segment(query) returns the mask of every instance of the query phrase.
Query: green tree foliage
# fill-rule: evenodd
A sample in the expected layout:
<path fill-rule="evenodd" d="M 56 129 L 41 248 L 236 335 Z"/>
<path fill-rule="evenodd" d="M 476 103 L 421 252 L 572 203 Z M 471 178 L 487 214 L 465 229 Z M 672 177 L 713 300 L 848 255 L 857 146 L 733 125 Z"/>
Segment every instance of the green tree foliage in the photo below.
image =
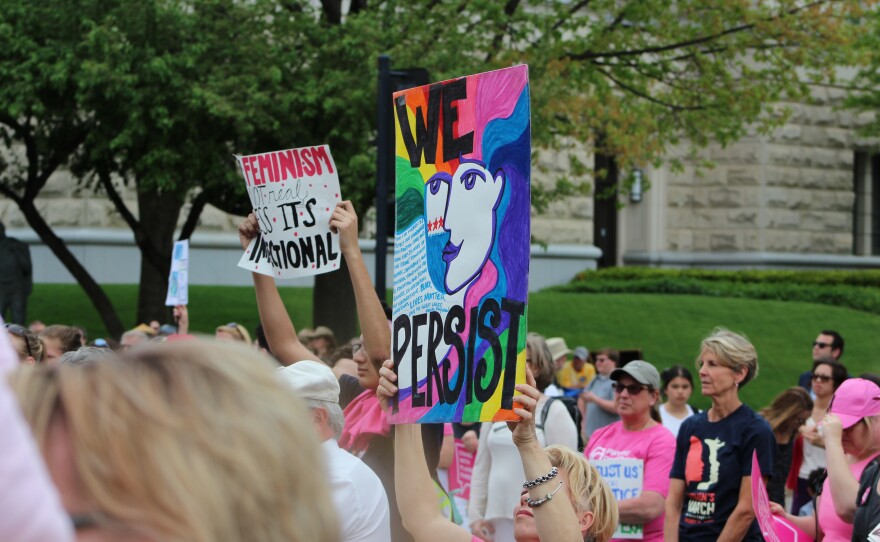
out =
<path fill-rule="evenodd" d="M 435 81 L 526 62 L 530 66 L 535 144 L 567 150 L 575 143 L 592 145 L 598 153 L 615 157 L 620 166 L 660 161 L 671 145 L 734 141 L 752 124 L 766 130 L 782 121 L 773 102 L 803 98 L 811 80 L 829 77 L 858 33 L 850 23 L 865 2 L 830 0 L 724 0 L 562 0 L 534 2 L 514 0 L 320 0 L 82 0 L 74 3 L 43 0 L 3 0 L 0 17 L 0 131 L 7 150 L 0 191 L 17 202 L 33 227 L 69 268 L 75 261 L 59 239 L 57 243 L 33 203 L 51 173 L 66 163 L 86 185 L 103 190 L 132 228 L 144 258 L 139 318 L 156 315 L 166 274 L 174 228 L 182 208 L 189 212 L 182 236 L 189 236 L 206 202 L 228 209 L 246 210 L 247 200 L 229 155 L 321 143 L 330 144 L 341 173 L 343 191 L 362 212 L 371 204 L 375 175 L 376 57 L 387 52 L 397 67 L 426 67 Z M 554 191 L 535 193 L 535 204 L 582 189 L 591 171 L 571 156 L 572 178 L 562 178 Z M 116 189 L 119 181 L 137 188 L 138 212 L 126 209 Z M 88 273 L 74 273 L 85 286 Z"/>
<path fill-rule="evenodd" d="M 859 68 L 853 79 L 846 82 L 849 93 L 844 102 L 843 106 L 865 114 L 860 117 L 862 135 L 873 139 L 875 150 L 877 146 L 877 138 L 880 134 L 880 117 L 877 113 L 880 109 L 880 53 L 880 13 L 875 9 L 866 13 L 858 21 L 863 31 L 858 34 L 859 38 L 854 49 L 860 56 Z"/>

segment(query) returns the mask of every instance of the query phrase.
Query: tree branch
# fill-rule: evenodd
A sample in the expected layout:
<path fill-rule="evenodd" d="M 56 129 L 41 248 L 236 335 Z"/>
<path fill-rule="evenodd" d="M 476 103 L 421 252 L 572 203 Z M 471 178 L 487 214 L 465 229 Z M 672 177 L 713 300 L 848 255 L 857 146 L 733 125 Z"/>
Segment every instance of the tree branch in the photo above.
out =
<path fill-rule="evenodd" d="M 505 32 L 497 31 L 493 39 L 492 45 L 489 52 L 487 53 L 485 61 L 490 62 L 493 58 L 495 54 L 500 48 Z M 521 0 L 508 0 L 504 8 L 504 12 L 508 19 L 511 17 L 516 10 Z"/>
<path fill-rule="evenodd" d="M 115 207 L 134 234 L 136 244 L 141 250 L 144 258 L 151 262 L 161 262 L 165 260 L 155 245 L 146 233 L 142 225 L 129 209 L 113 185 L 109 171 L 106 168 L 100 167 L 97 173 L 99 180 L 107 195 Z"/>
<path fill-rule="evenodd" d="M 616 78 L 607 71 L 599 68 L 597 71 L 609 79 L 623 89 L 635 95 L 648 101 L 675 111 L 692 111 L 705 110 L 707 107 L 699 106 L 687 106 L 670 103 L 660 100 L 625 83 Z"/>
<path fill-rule="evenodd" d="M 581 53 L 568 53 L 563 57 L 572 60 L 591 60 L 595 58 L 610 57 L 636 56 L 645 54 L 660 53 L 677 49 L 682 49 L 716 40 L 728 35 L 752 29 L 758 24 L 750 23 L 733 27 L 715 34 L 700 37 L 672 44 L 638 49 L 609 52 L 600 52 L 596 53 L 588 51 Z M 784 15 L 791 15 L 821 4 L 827 3 L 827 0 L 818 0 L 815 2 L 787 10 Z M 763 22 L 769 22 L 779 20 L 780 16 L 765 18 Z"/>
<path fill-rule="evenodd" d="M 567 16 L 561 18 L 557 20 L 551 28 L 555 31 L 556 30 L 577 11 L 586 7 L 591 3 L 591 0 L 583 0 L 570 7 Z"/>
<path fill-rule="evenodd" d="M 207 203 L 208 197 L 208 190 L 203 190 L 193 199 L 185 222 L 180 233 L 178 240 L 184 240 L 190 238 L 198 224 L 199 218 Z"/>
<path fill-rule="evenodd" d="M 0 193 L 13 201 L 18 205 L 21 206 L 22 202 L 22 198 L 17 194 L 9 187 L 3 184 L 0 184 Z"/>

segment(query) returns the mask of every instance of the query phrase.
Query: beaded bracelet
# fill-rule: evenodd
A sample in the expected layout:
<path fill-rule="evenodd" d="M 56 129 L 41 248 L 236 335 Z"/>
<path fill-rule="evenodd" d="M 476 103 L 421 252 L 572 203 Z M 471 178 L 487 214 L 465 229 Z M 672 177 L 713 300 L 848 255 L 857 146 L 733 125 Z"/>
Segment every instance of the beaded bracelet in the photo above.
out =
<path fill-rule="evenodd" d="M 557 476 L 558 472 L 557 467 L 552 467 L 551 471 L 546 475 L 537 478 L 533 480 L 524 482 L 522 486 L 525 490 L 539 485 L 547 482 L 551 480 Z"/>
<path fill-rule="evenodd" d="M 538 507 L 548 501 L 552 500 L 553 496 L 559 491 L 563 484 L 561 480 L 556 489 L 549 493 L 543 498 L 537 500 L 533 500 L 529 497 L 525 500 L 529 507 L 534 508 Z"/>

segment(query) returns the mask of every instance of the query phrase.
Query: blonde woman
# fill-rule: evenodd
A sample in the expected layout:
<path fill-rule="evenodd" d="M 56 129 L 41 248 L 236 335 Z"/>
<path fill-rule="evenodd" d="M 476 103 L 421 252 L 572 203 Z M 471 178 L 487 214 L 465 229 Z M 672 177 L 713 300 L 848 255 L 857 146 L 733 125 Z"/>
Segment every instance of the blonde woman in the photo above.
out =
<path fill-rule="evenodd" d="M 468 516 L 473 534 L 485 540 L 502 542 L 510 540 L 514 535 L 515 523 L 509 512 L 517 503 L 518 479 L 523 477 L 521 462 L 510 428 L 506 422 L 483 423 L 472 474 Z M 539 334 L 529 333 L 527 337 L 526 362 L 529 369 L 535 376 L 538 393 L 536 432 L 538 441 L 542 446 L 557 444 L 577 450 L 577 427 L 563 404 L 550 398 L 543 392 L 552 381 L 556 369 L 545 339 Z"/>
<path fill-rule="evenodd" d="M 53 478 L 80 537 L 89 536 L 88 540 L 199 542 L 233 541 L 276 542 L 337 541 L 338 536 L 318 445 L 307 410 L 274 376 L 271 362 L 245 346 L 194 341 L 142 345 L 116 362 L 99 361 L 79 366 L 27 367 L 12 380 L 24 413 L 30 423 Z"/>
<path fill-rule="evenodd" d="M 665 515 L 664 538 L 665 542 L 714 540 L 759 542 L 763 540 L 754 515 L 751 494 L 751 470 L 753 454 L 756 451 L 763 476 L 772 476 L 776 444 L 769 424 L 739 399 L 738 391 L 758 374 L 757 354 L 752 344 L 742 335 L 720 328 L 703 340 L 696 363 L 703 394 L 712 400 L 712 405 L 707 411 L 690 417 L 682 424 L 677 438 Z"/>
<path fill-rule="evenodd" d="M 520 484 L 519 500 L 512 510 L 515 525 L 512 539 L 518 542 L 581 542 L 585 541 L 606 542 L 611 538 L 617 523 L 617 506 L 610 488 L 581 454 L 562 446 L 541 447 L 538 441 L 535 424 L 536 410 L 541 394 L 536 388 L 531 371 L 527 371 L 527 383 L 517 385 L 519 407 L 514 410 L 523 420 L 509 424 L 526 478 L 535 482 Z M 399 425 L 396 433 L 395 458 L 397 501 L 404 524 L 417 542 L 480 542 L 464 528 L 450 522 L 442 516 L 434 494 L 425 490 L 431 480 L 426 463 L 419 430 L 415 425 Z M 384 404 L 397 393 L 393 362 L 389 360 L 380 370 L 380 385 L 377 392 Z M 550 498 L 555 494 L 563 494 L 565 498 Z"/>

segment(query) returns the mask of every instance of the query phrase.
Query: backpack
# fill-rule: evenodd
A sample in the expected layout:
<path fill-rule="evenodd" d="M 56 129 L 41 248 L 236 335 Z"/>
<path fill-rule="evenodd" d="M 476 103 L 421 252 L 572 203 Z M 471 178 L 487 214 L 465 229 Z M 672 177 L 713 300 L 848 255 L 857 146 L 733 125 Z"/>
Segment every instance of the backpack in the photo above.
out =
<path fill-rule="evenodd" d="M 578 452 L 583 451 L 583 441 L 581 433 L 582 417 L 578 407 L 576 398 L 572 397 L 563 396 L 561 397 L 549 397 L 543 406 L 540 419 L 540 423 L 536 425 L 536 429 L 539 428 L 543 430 L 548 416 L 550 407 L 554 401 L 560 401 L 568 412 L 576 427 Z"/>

